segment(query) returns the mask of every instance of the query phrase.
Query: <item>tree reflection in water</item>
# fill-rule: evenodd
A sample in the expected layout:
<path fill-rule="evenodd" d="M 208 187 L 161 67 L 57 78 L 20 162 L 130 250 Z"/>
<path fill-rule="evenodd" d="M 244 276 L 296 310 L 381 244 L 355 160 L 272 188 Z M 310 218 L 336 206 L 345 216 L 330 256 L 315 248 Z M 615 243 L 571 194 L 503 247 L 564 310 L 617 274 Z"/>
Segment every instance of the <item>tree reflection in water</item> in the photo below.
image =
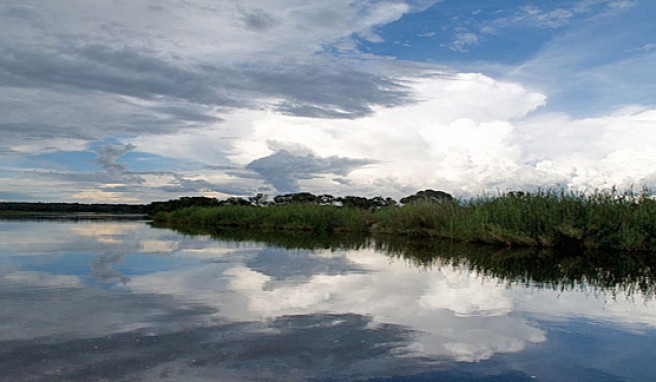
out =
<path fill-rule="evenodd" d="M 565 291 L 579 290 L 614 298 L 620 295 L 630 298 L 639 297 L 652 301 L 656 296 L 656 256 L 645 252 L 600 251 L 560 252 L 554 249 L 514 248 L 458 243 L 443 240 L 389 236 L 370 236 L 347 234 L 320 234 L 297 231 L 263 231 L 182 227 L 153 226 L 157 228 L 168 228 L 187 235 L 206 235 L 219 240 L 237 242 L 260 242 L 268 246 L 288 249 L 325 250 L 357 250 L 371 247 L 388 256 L 404 260 L 419 268 L 451 267 L 468 269 L 485 278 L 493 278 L 510 285 L 517 284 L 527 287 Z"/>

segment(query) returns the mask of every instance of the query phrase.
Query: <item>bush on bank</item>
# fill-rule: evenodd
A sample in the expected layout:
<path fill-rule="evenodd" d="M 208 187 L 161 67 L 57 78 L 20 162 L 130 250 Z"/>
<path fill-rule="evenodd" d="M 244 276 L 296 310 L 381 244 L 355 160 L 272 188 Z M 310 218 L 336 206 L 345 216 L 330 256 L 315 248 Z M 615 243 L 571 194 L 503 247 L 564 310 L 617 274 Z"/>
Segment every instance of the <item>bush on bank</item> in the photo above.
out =
<path fill-rule="evenodd" d="M 193 207 L 157 213 L 155 221 L 172 225 L 225 226 L 267 229 L 308 230 L 319 232 L 377 232 L 416 236 L 447 238 L 467 242 L 479 242 L 512 246 L 558 247 L 574 250 L 585 248 L 605 248 L 642 251 L 656 251 L 656 201 L 642 193 L 598 192 L 590 195 L 550 191 L 540 191 L 533 193 L 516 192 L 491 197 L 485 196 L 463 201 L 452 199 L 434 200 L 420 199 L 403 206 L 390 205 L 377 209 L 306 204 L 271 205 L 260 207 L 233 205 L 214 207 Z"/>

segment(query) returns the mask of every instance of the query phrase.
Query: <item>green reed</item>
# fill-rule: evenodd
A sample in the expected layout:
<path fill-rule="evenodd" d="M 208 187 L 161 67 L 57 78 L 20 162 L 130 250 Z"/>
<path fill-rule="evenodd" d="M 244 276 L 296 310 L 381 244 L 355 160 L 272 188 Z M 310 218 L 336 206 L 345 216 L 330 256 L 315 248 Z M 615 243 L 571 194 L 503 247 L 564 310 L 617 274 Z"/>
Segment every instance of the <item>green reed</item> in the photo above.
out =
<path fill-rule="evenodd" d="M 177 210 L 167 213 L 158 213 L 155 217 L 155 221 L 176 224 L 188 224 L 206 226 L 258 227 L 268 229 L 305 230 L 321 232 L 346 231 L 353 232 L 361 231 L 366 232 L 371 224 L 373 214 L 369 211 L 355 208 L 340 208 L 332 206 L 306 205 L 273 205 L 265 207 L 237 206 L 205 207 L 194 207 Z"/>
<path fill-rule="evenodd" d="M 374 211 L 363 209 L 313 205 L 273 205 L 265 207 L 231 206 L 204 208 L 194 207 L 156 215 L 156 220 L 173 224 L 186 224 L 216 226 L 258 227 L 268 229 L 309 230 L 319 232 L 376 232 L 405 235 L 441 237 L 467 242 L 478 242 L 514 246 L 558 247 L 575 250 L 585 248 L 605 248 L 644 251 L 656 251 L 656 202 L 644 193 L 595 192 L 589 195 L 546 190 L 532 193 L 516 193 L 491 196 L 481 196 L 466 201 L 437 203 L 420 202 L 398 207 L 388 207 Z"/>

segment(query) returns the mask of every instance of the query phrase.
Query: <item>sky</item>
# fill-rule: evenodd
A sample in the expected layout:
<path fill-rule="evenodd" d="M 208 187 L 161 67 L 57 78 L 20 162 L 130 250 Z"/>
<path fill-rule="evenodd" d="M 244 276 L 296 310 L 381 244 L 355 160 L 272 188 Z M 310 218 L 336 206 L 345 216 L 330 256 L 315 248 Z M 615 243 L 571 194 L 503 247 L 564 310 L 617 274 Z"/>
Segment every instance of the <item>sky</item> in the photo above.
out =
<path fill-rule="evenodd" d="M 309 191 L 318 194 L 404 197 L 429 187 L 463 197 L 508 191 L 552 188 L 579 191 L 655 188 L 656 179 L 656 2 L 649 0 L 403 0 L 252 0 L 232 1 L 210 0 L 0 0 L 0 201 L 55 201 L 89 203 L 145 203 L 187 196 L 229 197 Z"/>

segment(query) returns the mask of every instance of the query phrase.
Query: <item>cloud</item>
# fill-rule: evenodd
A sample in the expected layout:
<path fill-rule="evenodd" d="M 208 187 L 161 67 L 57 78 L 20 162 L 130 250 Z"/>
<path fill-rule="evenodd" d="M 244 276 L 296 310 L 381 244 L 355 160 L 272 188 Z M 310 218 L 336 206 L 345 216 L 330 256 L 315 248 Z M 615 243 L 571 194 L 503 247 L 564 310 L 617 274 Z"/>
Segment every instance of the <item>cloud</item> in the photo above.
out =
<path fill-rule="evenodd" d="M 220 183 L 213 183 L 201 178 L 194 179 L 185 177 L 177 174 L 171 173 L 172 180 L 168 184 L 158 187 L 159 190 L 167 192 L 185 194 L 202 192 L 203 193 L 212 192 L 230 195 L 254 195 L 253 189 L 250 189 L 246 186 L 237 182 L 224 181 Z"/>
<path fill-rule="evenodd" d="M 326 118 L 357 118 L 371 113 L 374 106 L 391 106 L 411 102 L 412 98 L 405 87 L 397 81 L 384 75 L 374 73 L 336 61 L 299 64 L 290 63 L 288 68 L 278 69 L 267 67 L 260 67 L 240 73 L 244 83 L 235 83 L 235 88 L 241 88 L 253 94 L 260 93 L 262 97 L 270 97 L 277 100 L 272 106 L 283 113 L 300 116 Z"/>
<path fill-rule="evenodd" d="M 107 178 L 106 183 L 116 183 L 137 184 L 145 182 L 143 178 L 133 173 L 129 172 L 126 165 L 116 162 L 120 157 L 133 150 L 137 147 L 131 144 L 122 145 L 109 144 L 99 147 L 96 151 L 96 161 L 101 167 L 104 174 Z"/>
<path fill-rule="evenodd" d="M 575 1 L 568 5 L 560 4 L 548 4 L 544 3 L 539 6 L 533 4 L 520 6 L 515 9 L 505 13 L 510 13 L 510 16 L 505 16 L 493 19 L 484 23 L 484 28 L 490 28 L 496 32 L 497 28 L 507 28 L 522 25 L 541 28 L 556 29 L 562 28 L 582 19 L 596 19 L 613 14 L 619 10 L 631 8 L 637 4 L 632 1 L 598 0 L 584 0 L 582 1 Z"/>
<path fill-rule="evenodd" d="M 652 109 L 628 108 L 610 115 L 593 118 L 575 119 L 557 114 L 549 114 L 525 121 L 522 125 L 525 140 L 522 144 L 526 151 L 526 159 L 534 163 L 536 169 L 562 177 L 564 184 L 574 189 L 588 191 L 599 189 L 607 189 L 613 186 L 625 189 L 639 189 L 644 186 L 653 186 L 656 173 L 652 166 L 656 161 L 656 150 L 648 143 L 655 139 L 652 127 L 656 120 L 656 111 Z"/>
<path fill-rule="evenodd" d="M 89 189 L 85 190 L 81 190 L 78 192 L 72 193 L 69 197 L 77 200 L 81 200 L 88 203 L 141 203 L 144 201 L 140 198 L 135 196 L 126 195 L 126 193 L 105 191 L 97 189 Z"/>
<path fill-rule="evenodd" d="M 478 44 L 479 44 L 480 40 L 479 36 L 477 34 L 469 32 L 459 32 L 455 37 L 450 46 L 451 49 L 461 53 L 465 53 L 469 51 L 469 48 Z"/>
<path fill-rule="evenodd" d="M 341 192 L 364 189 L 366 193 L 388 195 L 396 190 L 427 187 L 475 192 L 483 187 L 496 187 L 503 182 L 515 179 L 522 166 L 522 149 L 516 140 L 516 129 L 510 120 L 523 117 L 544 103 L 544 96 L 530 91 L 516 84 L 498 82 L 479 74 L 462 74 L 453 76 L 437 76 L 406 81 L 418 101 L 413 104 L 377 110 L 374 115 L 357 120 L 328 121 L 268 114 L 253 114 L 250 134 L 235 142 L 236 155 L 232 159 L 265 176 L 271 176 L 269 182 L 283 189 L 297 189 L 297 181 L 306 189 L 316 174 L 328 173 L 326 169 L 352 182 L 352 187 L 345 184 L 333 186 Z M 390 181 L 403 185 L 390 190 L 382 187 L 390 185 Z M 366 158 L 366 162 L 343 161 L 346 158 Z M 288 152 L 298 146 L 306 148 L 297 154 Z M 341 173 L 331 169 L 347 165 Z"/>
<path fill-rule="evenodd" d="M 313 82 L 328 86 L 333 80 L 346 86 L 350 81 L 359 80 L 353 90 L 364 89 L 365 82 L 378 80 L 371 73 L 346 71 L 342 74 L 335 73 L 320 77 L 325 70 L 319 70 L 304 57 L 299 61 L 289 54 L 289 47 L 298 47 L 310 54 L 322 50 L 325 43 L 348 37 L 355 33 L 366 32 L 374 26 L 394 20 L 411 9 L 403 3 L 362 3 L 357 6 L 346 2 L 329 4 L 313 3 L 302 6 L 262 2 L 262 6 L 249 8 L 225 2 L 216 4 L 197 1 L 195 5 L 179 6 L 175 24 L 162 22 L 171 18 L 173 9 L 157 16 L 159 24 L 138 25 L 139 17 L 146 17 L 140 2 L 123 6 L 131 11 L 131 17 L 118 18 L 116 12 L 102 13 L 105 5 L 90 7 L 75 6 L 78 15 L 92 14 L 101 21 L 96 24 L 87 22 L 74 24 L 80 28 L 62 33 L 63 21 L 72 19 L 65 6 L 59 8 L 39 3 L 40 11 L 48 15 L 47 27 L 35 28 L 24 27 L 14 29 L 15 39 L 0 40 L 0 49 L 4 52 L 0 61 L 0 75 L 4 83 L 22 87 L 54 87 L 63 92 L 66 86 L 150 100 L 162 96 L 186 100 L 190 102 L 227 107 L 239 106 L 254 95 L 265 98 L 272 94 L 288 95 L 286 91 L 298 80 L 305 80 L 290 95 L 293 100 L 295 93 Z M 224 61 L 202 56 L 185 38 L 204 39 L 209 38 L 215 41 L 199 44 L 210 50 L 209 55 L 223 55 Z M 255 35 L 244 33 L 243 27 L 231 22 L 233 18 L 241 18 L 247 30 L 258 31 Z M 285 28 L 275 28 L 277 19 L 286 19 Z M 266 39 L 259 31 L 274 28 Z M 187 31 L 176 30 L 171 25 L 186 25 Z M 48 38 L 34 41 L 30 37 L 48 34 Z M 325 69 L 324 57 L 317 55 L 319 65 Z M 189 61 L 184 62 L 179 59 L 178 54 L 185 54 Z M 308 89 L 304 95 L 321 94 Z M 151 45 L 149 39 L 155 39 L 160 45 Z M 167 45 L 167 41 L 178 42 L 173 46 Z M 265 90 L 259 94 L 260 83 Z M 286 66 L 291 70 L 278 71 Z"/>
<path fill-rule="evenodd" d="M 267 183 L 272 185 L 279 192 L 295 192 L 300 190 L 298 181 L 304 179 L 310 179 L 319 177 L 330 174 L 337 175 L 346 176 L 355 169 L 375 163 L 376 161 L 365 159 L 355 159 L 333 156 L 324 158 L 318 157 L 311 153 L 304 155 L 296 155 L 291 153 L 286 150 L 280 150 L 268 156 L 254 160 L 245 167 L 248 169 L 257 172 Z"/>
<path fill-rule="evenodd" d="M 156 57 L 153 52 L 142 51 L 131 48 L 123 48 L 119 49 L 108 46 L 94 44 L 70 48 L 57 45 L 53 53 L 32 47 L 4 48 L 0 64 L 3 82 L 23 87 L 36 87 L 57 88 L 69 86 L 79 89 L 103 92 L 145 99 L 151 99 L 156 96 L 167 96 L 184 99 L 195 102 L 231 106 L 234 102 L 224 97 L 203 80 L 202 74 L 176 66 Z"/>
<path fill-rule="evenodd" d="M 531 58 L 509 71 L 509 77 L 524 83 L 532 83 L 550 95 L 549 111 L 568 113 L 577 116 L 604 115 L 631 104 L 652 105 L 653 83 L 639 80 L 648 76 L 656 56 L 653 52 L 645 51 L 640 48 L 650 43 L 656 29 L 652 23 L 645 22 L 645 15 L 653 13 L 656 8 L 656 4 L 649 2 L 641 2 L 625 8 L 613 8 L 578 23 L 576 28 L 569 28 L 553 38 Z M 611 2 L 594 2 L 597 5 Z"/>
<path fill-rule="evenodd" d="M 84 200 L 89 202 L 114 203 L 137 203 L 154 200 L 156 198 L 171 198 L 171 194 L 177 195 L 200 194 L 215 197 L 223 197 L 227 195 L 252 195 L 256 189 L 237 178 L 232 178 L 223 173 L 227 170 L 234 171 L 240 168 L 236 166 L 211 166 L 190 162 L 184 165 L 172 160 L 167 162 L 164 157 L 143 156 L 143 153 L 136 152 L 137 147 L 131 143 L 126 144 L 105 144 L 93 149 L 96 156 L 94 162 L 100 166 L 100 171 L 75 172 L 71 170 L 67 172 L 35 170 L 29 171 L 15 171 L 21 174 L 29 174 L 30 178 L 53 182 L 66 182 L 74 191 L 67 196 L 77 201 Z M 139 164 L 139 160 L 144 158 L 157 161 L 160 167 L 170 167 L 174 163 L 173 171 L 134 171 L 129 168 Z M 78 158 L 83 153 L 91 153 L 90 151 L 69 153 Z M 129 153 L 139 154 L 131 157 L 125 157 Z M 203 176 L 194 173 L 202 169 Z"/>
<path fill-rule="evenodd" d="M 97 151 L 97 155 L 96 162 L 101 166 L 103 170 L 107 172 L 111 175 L 120 175 L 126 171 L 126 166 L 115 161 L 120 157 L 136 148 L 137 147 L 131 144 L 125 145 L 107 145 L 100 147 Z"/>
<path fill-rule="evenodd" d="M 264 10 L 260 9 L 249 9 L 251 10 L 242 9 L 242 20 L 248 29 L 257 31 L 264 32 L 280 23 L 280 21 L 275 19 L 271 14 Z"/>
<path fill-rule="evenodd" d="M 559 8 L 549 11 L 544 11 L 536 6 L 530 5 L 532 6 L 525 6 L 522 10 L 526 13 L 526 18 L 532 21 L 537 25 L 542 27 L 557 28 L 567 25 L 575 14 L 573 11 L 563 8 Z M 579 10 L 583 10 L 580 7 Z"/>
<path fill-rule="evenodd" d="M 404 87 L 392 76 L 382 74 L 376 67 L 356 60 L 337 60 L 329 53 L 321 53 L 331 45 L 359 33 L 368 33 L 377 26 L 397 19 L 407 12 L 426 6 L 428 2 L 415 2 L 411 7 L 402 2 L 313 2 L 301 4 L 293 1 L 281 0 L 276 3 L 258 0 L 242 6 L 226 1 L 173 3 L 152 7 L 148 1 L 142 0 L 116 7 L 106 2 L 97 2 L 92 5 L 70 4 L 55 5 L 46 2 L 30 1 L 3 5 L 0 14 L 7 33 L 0 37 L 0 112 L 4 116 L 0 131 L 3 138 L 3 151 L 41 152 L 45 149 L 73 150 L 88 143 L 114 137 L 131 138 L 143 135 L 168 134 L 192 128 L 198 130 L 212 128 L 221 122 L 221 115 L 233 110 L 269 108 L 293 115 L 335 118 L 357 118 L 371 113 L 376 106 L 389 106 L 411 101 Z"/>
<path fill-rule="evenodd" d="M 64 151 L 84 150 L 90 141 L 99 141 L 109 138 L 134 136 L 142 134 L 169 134 L 176 131 L 204 125 L 213 126 L 219 119 L 212 109 L 205 106 L 178 102 L 143 100 L 123 96 L 69 89 L 63 91 L 42 88 L 6 87 L 4 92 L 0 92 L 0 110 L 3 114 L 3 121 L 0 126 L 3 142 L 15 151 L 28 154 L 59 150 Z"/>
<path fill-rule="evenodd" d="M 0 14 L 12 18 L 27 21 L 38 21 L 42 19 L 42 17 L 37 7 L 26 5 L 9 5 L 0 5 Z"/>
<path fill-rule="evenodd" d="M 636 6 L 639 2 L 635 0 L 609 0 L 611 1 L 607 1 L 608 5 L 609 8 L 614 9 L 621 9 L 630 8 Z"/>
<path fill-rule="evenodd" d="M 629 108 L 617 113 L 599 117 L 578 119 L 564 114 L 536 113 L 546 102 L 546 97 L 517 83 L 500 81 L 477 73 L 444 74 L 402 79 L 404 86 L 416 101 L 389 107 L 375 107 L 370 115 L 356 119 L 329 119 L 296 116 L 264 110 L 236 111 L 225 114 L 220 128 L 181 131 L 173 135 L 159 134 L 145 135 L 129 144 L 111 145 L 98 152 L 103 171 L 95 173 L 33 173 L 29 175 L 90 184 L 73 195 L 91 200 L 153 200 L 192 193 L 211 196 L 244 195 L 259 192 L 293 192 L 301 190 L 342 194 L 384 195 L 399 198 L 426 188 L 442 189 L 460 196 L 467 196 L 500 190 L 563 187 L 578 190 L 591 190 L 613 186 L 641 188 L 653 184 L 653 150 L 642 143 L 651 141 L 649 125 L 655 116 L 650 108 Z M 121 156 L 135 150 L 136 145 L 140 151 L 171 158 L 180 158 L 196 165 L 188 170 L 149 172 L 130 171 Z M 124 184 L 123 188 L 103 186 L 108 184 Z"/>
<path fill-rule="evenodd" d="M 496 81 L 480 74 L 460 74 L 452 77 L 442 76 L 406 81 L 418 101 L 413 104 L 377 110 L 373 115 L 353 121 L 327 121 L 263 113 L 252 113 L 250 121 L 242 120 L 241 124 L 250 126 L 250 133 L 234 143 L 233 161 L 257 170 L 269 182 L 286 190 L 322 190 L 333 177 L 318 181 L 315 160 L 322 158 L 365 158 L 371 162 L 364 166 L 348 167 L 340 183 L 330 186 L 339 193 L 383 194 L 400 197 L 424 188 L 438 188 L 464 196 L 509 189 L 566 188 L 577 190 L 591 190 L 610 187 L 614 184 L 623 187 L 650 185 L 653 178 L 653 149 L 644 143 L 653 141 L 650 126 L 656 119 L 651 108 L 628 108 L 613 114 L 579 119 L 561 114 L 535 112 L 547 101 L 543 94 L 533 92 L 516 83 Z"/>
<path fill-rule="evenodd" d="M 528 117 L 546 110 L 543 131 L 551 130 L 556 111 L 567 111 L 570 120 L 584 120 L 593 110 L 600 120 L 625 103 L 650 105 L 654 85 L 644 81 L 654 62 L 654 50 L 649 50 L 652 24 L 638 18 L 650 14 L 651 4 L 597 0 L 554 5 L 500 7 L 501 13 L 482 11 L 446 26 L 457 35 L 451 48 L 471 52 L 489 43 L 494 35 L 521 28 L 539 28 L 553 38 L 533 58 L 514 70 L 476 64 L 476 69 L 505 74 L 496 78 L 478 73 L 461 73 L 430 63 L 409 62 L 366 53 L 359 42 L 366 38 L 385 45 L 385 25 L 402 25 L 410 13 L 447 6 L 436 1 L 366 1 L 300 2 L 289 0 L 235 2 L 201 0 L 153 4 L 145 0 L 116 5 L 110 2 L 53 4 L 35 0 L 5 2 L 0 8 L 0 20 L 5 28 L 0 40 L 0 143 L 2 192 L 36 198 L 50 181 L 49 198 L 89 197 L 110 199 L 152 200 L 191 192 L 210 195 L 239 194 L 274 189 L 405 196 L 406 190 L 429 187 L 464 194 L 507 188 L 568 184 L 583 187 L 600 184 L 592 178 L 617 179 L 615 163 L 638 160 L 648 168 L 652 157 L 648 148 L 634 150 L 631 145 L 623 152 L 582 147 L 575 170 L 566 165 L 573 142 L 550 146 L 549 154 L 532 144 L 537 136 L 545 137 Z M 140 152 L 160 154 L 160 166 L 150 172 L 134 170 L 126 156 L 98 158 L 103 171 L 62 173 L 44 158 L 37 164 L 25 155 L 62 151 L 84 151 L 107 142 L 137 146 Z M 619 181 L 651 182 L 652 174 L 636 170 Z M 603 128 L 584 127 L 585 134 L 569 135 L 585 141 L 596 140 Z M 284 147 L 305 146 L 303 155 Z M 269 141 L 278 141 L 280 148 L 269 147 Z M 178 161 L 194 165 L 172 165 Z"/>

